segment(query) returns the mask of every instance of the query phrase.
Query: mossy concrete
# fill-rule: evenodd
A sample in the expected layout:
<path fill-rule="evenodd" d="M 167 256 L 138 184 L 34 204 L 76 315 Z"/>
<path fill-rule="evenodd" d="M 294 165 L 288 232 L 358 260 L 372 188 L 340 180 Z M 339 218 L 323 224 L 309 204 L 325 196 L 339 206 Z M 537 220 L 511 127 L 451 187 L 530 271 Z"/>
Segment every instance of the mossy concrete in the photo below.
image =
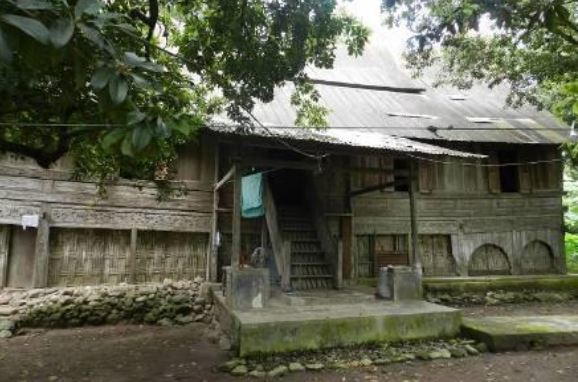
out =
<path fill-rule="evenodd" d="M 347 304 L 331 304 L 276 307 L 245 312 L 229 310 L 223 302 L 216 302 L 219 317 L 226 323 L 233 345 L 241 356 L 311 350 L 373 343 L 454 337 L 459 333 L 461 321 L 461 311 L 421 301 L 412 301 L 395 303 L 378 300 Z M 229 317 L 221 317 L 226 313 Z"/>
<path fill-rule="evenodd" d="M 483 293 L 500 290 L 505 291 L 521 291 L 523 290 L 577 293 L 578 289 L 578 274 L 569 274 L 567 275 L 528 275 L 506 276 L 459 277 L 446 277 L 424 278 L 423 281 L 424 292 L 429 293 Z M 371 287 L 376 287 L 376 278 L 359 279 L 359 284 Z"/>
<path fill-rule="evenodd" d="M 537 346 L 578 345 L 578 315 L 576 316 L 534 316 L 512 317 L 497 317 L 467 318 L 463 320 L 462 331 L 464 335 L 486 343 L 489 349 L 495 352 L 501 351 L 527 349 Z"/>
<path fill-rule="evenodd" d="M 428 278 L 424 279 L 424 288 L 426 292 L 437 293 L 470 293 L 494 291 L 498 290 L 507 291 L 520 291 L 524 290 L 543 291 L 550 291 L 576 293 L 578 289 L 578 275 L 544 275 L 536 276 L 525 275 L 521 276 L 497 276 L 475 277 L 435 278 Z"/>

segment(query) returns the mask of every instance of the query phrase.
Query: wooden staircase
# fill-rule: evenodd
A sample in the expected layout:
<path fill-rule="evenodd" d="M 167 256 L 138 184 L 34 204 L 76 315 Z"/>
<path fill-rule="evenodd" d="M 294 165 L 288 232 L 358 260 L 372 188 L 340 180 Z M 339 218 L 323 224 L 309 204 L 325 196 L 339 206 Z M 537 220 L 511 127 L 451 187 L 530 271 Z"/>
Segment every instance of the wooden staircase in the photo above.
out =
<path fill-rule="evenodd" d="M 318 237 L 310 216 L 303 208 L 291 206 L 278 206 L 279 226 L 284 240 L 291 241 L 290 262 L 290 280 L 291 288 L 295 290 L 320 289 L 333 288 L 333 277 L 330 264 L 327 263 L 325 254 L 321 248 L 321 243 Z"/>

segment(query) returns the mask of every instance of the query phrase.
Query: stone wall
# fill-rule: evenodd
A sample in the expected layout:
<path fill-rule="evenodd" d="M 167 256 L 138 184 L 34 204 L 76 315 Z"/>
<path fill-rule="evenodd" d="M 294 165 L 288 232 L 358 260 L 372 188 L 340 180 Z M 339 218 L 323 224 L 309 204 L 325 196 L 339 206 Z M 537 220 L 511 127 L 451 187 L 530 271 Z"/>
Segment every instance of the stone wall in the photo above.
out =
<path fill-rule="evenodd" d="M 102 286 L 90 287 L 33 289 L 27 291 L 5 290 L 0 293 L 0 325 L 1 336 L 9 336 L 15 329 L 25 327 L 69 327 L 87 325 L 114 324 L 121 322 L 164 325 L 183 324 L 194 322 L 211 323 L 213 315 L 213 305 L 201 291 L 202 280 L 198 278 L 193 281 L 176 281 L 166 280 L 160 284 Z"/>

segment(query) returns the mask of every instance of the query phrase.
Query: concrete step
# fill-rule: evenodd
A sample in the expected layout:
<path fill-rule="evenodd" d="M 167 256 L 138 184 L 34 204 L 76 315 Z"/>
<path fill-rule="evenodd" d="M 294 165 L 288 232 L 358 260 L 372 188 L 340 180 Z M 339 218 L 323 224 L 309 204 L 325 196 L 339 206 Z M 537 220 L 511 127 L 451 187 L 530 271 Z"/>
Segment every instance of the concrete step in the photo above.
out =
<path fill-rule="evenodd" d="M 494 352 L 527 349 L 535 347 L 552 346 L 561 346 L 578 345 L 578 315 L 559 315 L 555 316 L 511 316 L 505 317 L 499 316 L 475 318 L 464 318 L 462 325 L 463 334 L 487 344 L 489 349 Z"/>

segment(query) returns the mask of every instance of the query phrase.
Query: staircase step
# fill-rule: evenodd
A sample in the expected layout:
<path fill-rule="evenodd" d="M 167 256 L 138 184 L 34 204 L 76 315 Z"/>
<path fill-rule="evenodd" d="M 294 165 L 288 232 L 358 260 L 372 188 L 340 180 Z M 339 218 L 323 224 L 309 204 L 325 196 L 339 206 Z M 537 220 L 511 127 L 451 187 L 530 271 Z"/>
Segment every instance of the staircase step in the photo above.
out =
<path fill-rule="evenodd" d="M 315 278 L 324 279 L 333 278 L 333 276 L 328 274 L 324 274 L 322 275 L 291 275 L 291 279 L 317 279 Z"/>
<path fill-rule="evenodd" d="M 325 262 L 292 262 L 291 265 L 294 266 L 327 266 L 327 263 Z"/>

